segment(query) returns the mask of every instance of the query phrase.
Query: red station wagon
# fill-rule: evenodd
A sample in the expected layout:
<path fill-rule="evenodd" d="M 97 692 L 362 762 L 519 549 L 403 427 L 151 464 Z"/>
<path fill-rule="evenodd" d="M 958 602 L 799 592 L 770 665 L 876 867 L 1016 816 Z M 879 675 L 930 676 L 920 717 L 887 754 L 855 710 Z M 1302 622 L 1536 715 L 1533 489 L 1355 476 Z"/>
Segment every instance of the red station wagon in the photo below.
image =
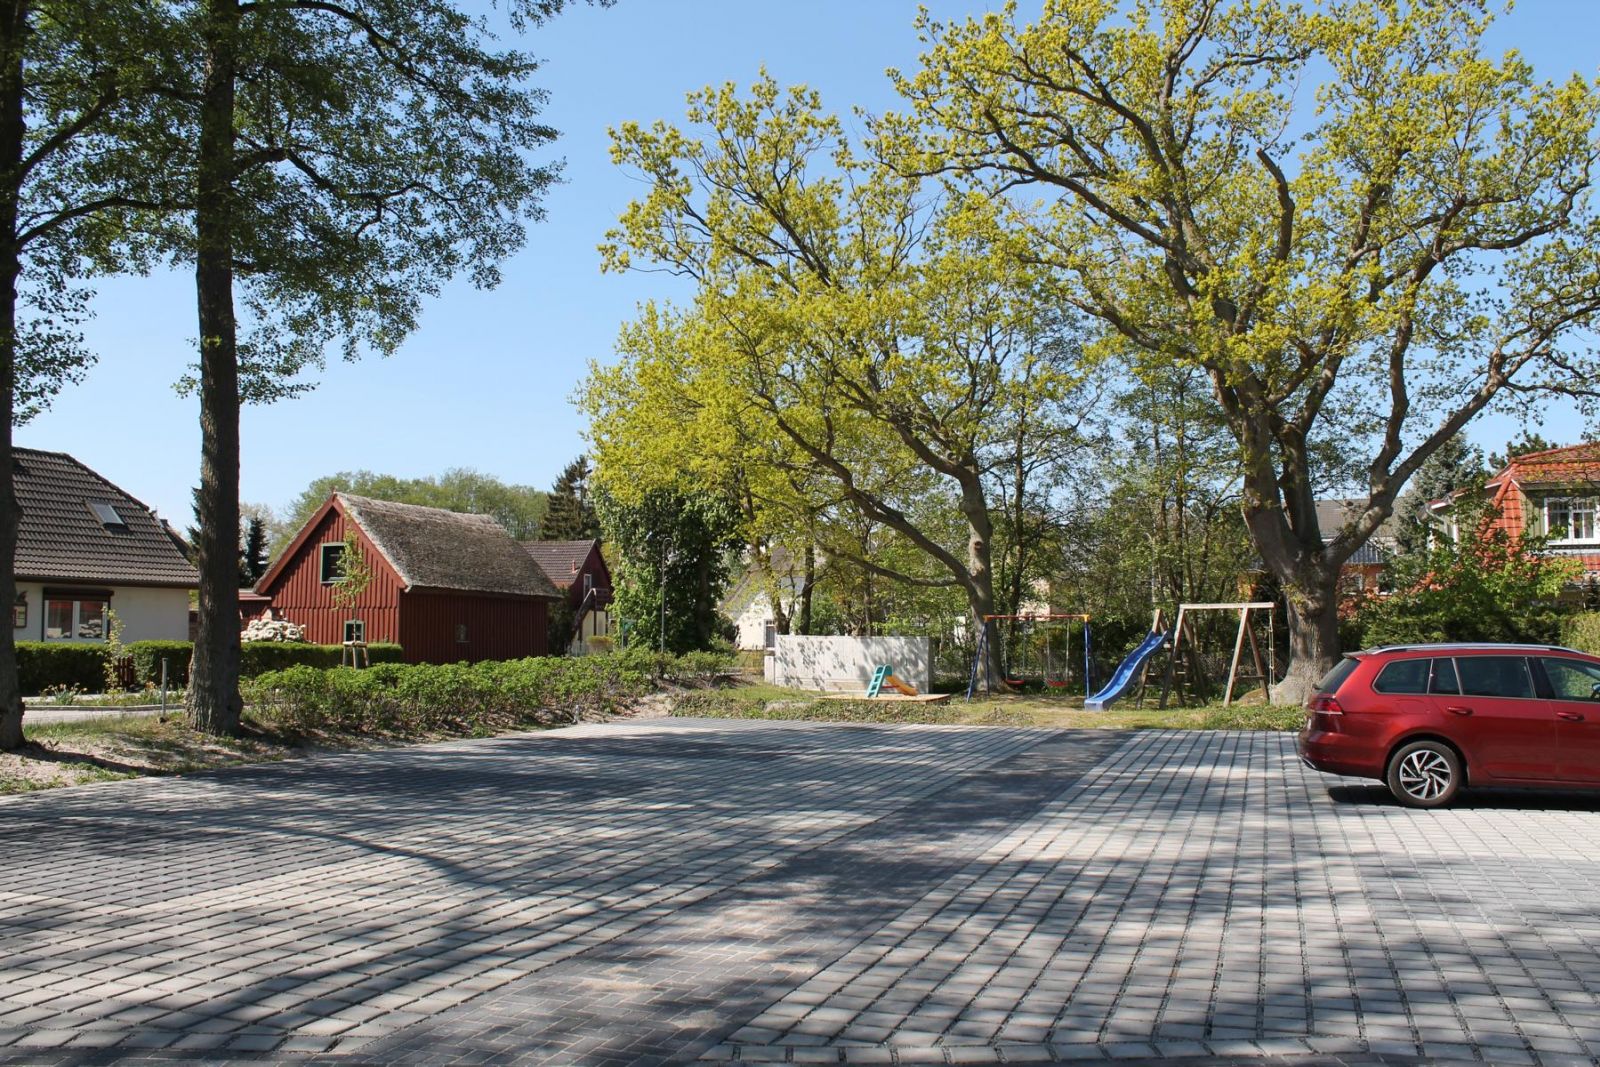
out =
<path fill-rule="evenodd" d="M 1349 654 L 1323 678 L 1306 706 L 1307 718 L 1297 744 L 1302 760 L 1313 768 L 1337 774 L 1382 780 L 1399 801 L 1416 807 L 1443 807 L 1466 785 L 1600 787 L 1600 658 L 1560 647 L 1498 644 L 1444 644 L 1385 647 Z"/>

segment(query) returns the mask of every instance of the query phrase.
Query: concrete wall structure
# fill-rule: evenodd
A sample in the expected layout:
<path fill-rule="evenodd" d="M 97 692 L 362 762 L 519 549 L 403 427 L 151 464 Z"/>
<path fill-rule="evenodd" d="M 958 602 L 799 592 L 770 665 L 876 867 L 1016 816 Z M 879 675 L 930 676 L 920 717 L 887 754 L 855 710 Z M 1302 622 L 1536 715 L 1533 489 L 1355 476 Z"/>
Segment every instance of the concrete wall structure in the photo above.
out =
<path fill-rule="evenodd" d="M 916 687 L 920 693 L 929 692 L 931 681 L 931 641 L 925 637 L 779 636 L 772 661 L 772 680 L 776 684 L 795 688 L 864 693 L 877 666 L 887 664 L 893 667 L 896 676 Z"/>

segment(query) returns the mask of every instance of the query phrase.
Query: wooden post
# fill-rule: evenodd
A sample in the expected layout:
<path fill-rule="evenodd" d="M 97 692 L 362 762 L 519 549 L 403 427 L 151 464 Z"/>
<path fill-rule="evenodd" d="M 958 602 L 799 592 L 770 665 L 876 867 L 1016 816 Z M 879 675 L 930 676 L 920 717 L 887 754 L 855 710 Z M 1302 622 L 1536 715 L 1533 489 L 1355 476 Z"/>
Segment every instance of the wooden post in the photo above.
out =
<path fill-rule="evenodd" d="M 1223 703 L 1224 707 L 1231 706 L 1238 667 L 1248 626 L 1249 608 L 1241 606 L 1239 610 L 1239 624 L 1229 669 Z"/>

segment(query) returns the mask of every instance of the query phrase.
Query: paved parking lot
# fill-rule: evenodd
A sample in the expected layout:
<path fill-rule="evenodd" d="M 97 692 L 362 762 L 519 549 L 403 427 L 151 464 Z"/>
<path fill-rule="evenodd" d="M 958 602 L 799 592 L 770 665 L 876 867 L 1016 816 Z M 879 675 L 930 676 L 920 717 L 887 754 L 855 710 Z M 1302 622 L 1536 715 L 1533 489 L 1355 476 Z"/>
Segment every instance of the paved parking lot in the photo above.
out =
<path fill-rule="evenodd" d="M 1394 807 L 1378 789 L 1305 771 L 1286 736 L 1237 733 L 1138 733 L 652 720 L 307 761 L 178 779 L 119 783 L 0 802 L 0 1061 L 54 1064 L 191 1060 L 423 1063 L 980 1062 L 1169 1058 L 1589 1063 L 1600 1052 L 1600 805 L 1587 798 L 1495 795 L 1437 814 Z"/>

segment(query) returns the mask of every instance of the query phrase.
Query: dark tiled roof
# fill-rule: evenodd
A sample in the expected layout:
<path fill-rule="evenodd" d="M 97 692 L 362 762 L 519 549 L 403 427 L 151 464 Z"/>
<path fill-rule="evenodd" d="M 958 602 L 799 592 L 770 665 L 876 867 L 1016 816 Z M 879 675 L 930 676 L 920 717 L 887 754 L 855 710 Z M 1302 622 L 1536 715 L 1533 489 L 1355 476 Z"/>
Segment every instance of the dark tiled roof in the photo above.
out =
<path fill-rule="evenodd" d="M 559 590 L 570 587 L 596 544 L 592 539 L 571 541 L 525 541 L 520 544 Z"/>
<path fill-rule="evenodd" d="M 430 589 L 555 598 L 559 595 L 538 565 L 492 516 L 458 513 L 435 508 L 384 501 L 342 493 L 338 495 L 346 514 L 353 518 L 397 572 L 408 589 Z"/>
<path fill-rule="evenodd" d="M 1365 509 L 1366 501 L 1362 499 L 1329 498 L 1315 501 L 1315 505 L 1319 529 L 1325 541 L 1337 535 L 1341 527 Z M 1392 541 L 1394 537 L 1394 521 L 1392 516 L 1382 522 L 1372 536 L 1373 540 L 1381 543 Z M 1350 562 L 1364 562 L 1353 558 Z"/>
<path fill-rule="evenodd" d="M 14 571 L 19 580 L 86 581 L 120 584 L 197 587 L 198 573 L 181 552 L 170 531 L 147 507 L 65 453 L 19 448 L 14 449 L 15 487 L 20 510 L 20 535 Z M 123 527 L 107 526 L 90 505 L 107 505 Z"/>

